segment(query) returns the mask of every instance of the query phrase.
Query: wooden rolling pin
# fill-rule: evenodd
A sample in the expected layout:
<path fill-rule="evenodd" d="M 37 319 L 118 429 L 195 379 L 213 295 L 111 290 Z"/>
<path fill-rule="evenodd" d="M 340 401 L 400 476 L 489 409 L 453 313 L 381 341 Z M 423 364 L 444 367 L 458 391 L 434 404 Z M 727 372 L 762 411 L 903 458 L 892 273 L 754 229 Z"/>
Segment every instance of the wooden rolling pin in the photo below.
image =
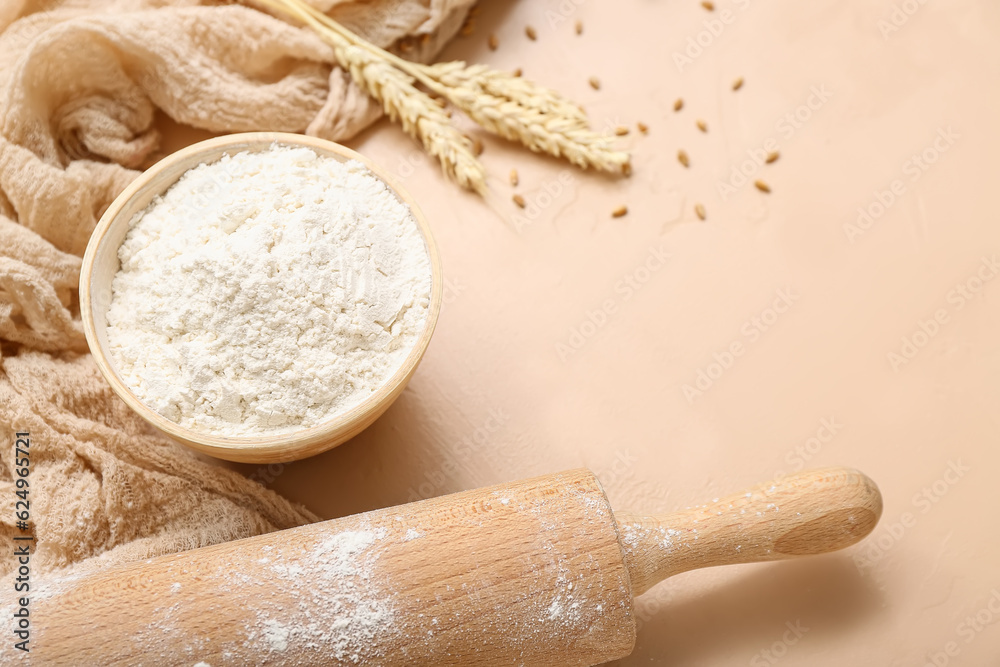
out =
<path fill-rule="evenodd" d="M 666 577 L 695 568 L 778 559 L 837 550 L 855 543 L 873 530 L 883 509 L 879 490 L 867 476 L 848 468 L 804 472 L 702 506 L 663 516 L 614 515 L 597 477 L 583 469 L 466 492 L 171 555 L 52 583 L 32 599 L 32 658 L 40 664 L 67 665 L 511 665 L 590 665 L 624 657 L 632 651 L 637 634 L 632 599 Z M 13 657 L 8 640 L 2 650 Z"/>

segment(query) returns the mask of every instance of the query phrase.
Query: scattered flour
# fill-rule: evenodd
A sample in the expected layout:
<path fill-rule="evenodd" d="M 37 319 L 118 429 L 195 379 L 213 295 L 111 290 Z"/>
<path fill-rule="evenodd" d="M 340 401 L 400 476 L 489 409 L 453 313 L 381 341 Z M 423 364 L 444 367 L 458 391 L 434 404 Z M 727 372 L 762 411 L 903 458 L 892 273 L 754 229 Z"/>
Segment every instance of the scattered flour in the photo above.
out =
<path fill-rule="evenodd" d="M 652 546 L 658 547 L 664 551 L 669 552 L 679 545 L 688 546 L 683 540 L 683 535 L 682 531 L 661 526 L 651 526 L 635 523 L 633 524 L 624 524 L 619 527 L 623 545 L 626 550 L 633 552 Z M 697 529 L 691 531 L 696 534 Z M 694 540 L 698 539 L 695 534 Z"/>
<path fill-rule="evenodd" d="M 264 635 L 272 651 L 283 651 L 288 647 L 289 630 L 279 622 L 273 619 L 268 619 L 265 624 Z"/>
<path fill-rule="evenodd" d="M 388 534 L 381 528 L 376 530 L 349 530 L 327 537 L 312 548 L 300 566 L 287 566 L 275 563 L 270 568 L 282 582 L 282 586 L 294 593 L 299 602 L 297 607 L 276 609 L 265 607 L 257 609 L 259 633 L 252 633 L 251 642 L 261 637 L 264 649 L 281 653 L 295 644 L 299 654 L 304 649 L 322 654 L 325 662 L 364 663 L 375 657 L 379 640 L 396 632 L 391 593 L 381 588 L 375 576 L 379 550 L 373 547 Z M 284 620 L 281 624 L 273 618 L 279 612 Z"/>
<path fill-rule="evenodd" d="M 119 252 L 121 267 L 113 280 L 107 332 L 111 357 L 123 381 L 153 410 L 186 428 L 221 435 L 259 436 L 287 432 L 319 424 L 356 405 L 372 394 L 400 367 L 421 334 L 428 314 L 432 270 L 426 245 L 411 211 L 367 168 L 357 161 L 342 163 L 304 148 L 274 145 L 268 151 L 239 153 L 192 169 L 134 218 Z"/>

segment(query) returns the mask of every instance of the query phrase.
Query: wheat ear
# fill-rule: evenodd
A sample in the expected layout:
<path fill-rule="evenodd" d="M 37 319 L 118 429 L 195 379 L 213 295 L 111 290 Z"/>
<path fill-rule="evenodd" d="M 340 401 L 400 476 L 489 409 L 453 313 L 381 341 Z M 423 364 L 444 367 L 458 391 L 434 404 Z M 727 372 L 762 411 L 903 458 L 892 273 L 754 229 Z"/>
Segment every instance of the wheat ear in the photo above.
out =
<path fill-rule="evenodd" d="M 612 148 L 613 137 L 599 134 L 575 119 L 530 108 L 504 97 L 485 94 L 466 87 L 451 89 L 449 100 L 480 125 L 490 131 L 509 140 L 518 141 L 535 152 L 542 152 L 557 157 L 562 157 L 582 168 L 594 168 L 605 171 L 628 174 L 630 170 L 630 155 Z"/>
<path fill-rule="evenodd" d="M 254 0 L 262 5 L 298 18 L 315 30 L 334 50 L 335 59 L 350 73 L 352 78 L 365 92 L 378 101 L 391 119 L 400 123 L 404 131 L 420 141 L 428 153 L 438 159 L 446 175 L 461 186 L 481 194 L 486 192 L 486 171 L 474 154 L 472 142 L 452 125 L 446 112 L 430 97 L 415 86 L 413 78 L 370 51 L 355 44 L 319 21 L 310 11 L 304 11 L 295 0 Z"/>
<path fill-rule="evenodd" d="M 566 99 L 559 93 L 513 73 L 495 70 L 485 65 L 469 65 L 460 61 L 453 61 L 424 66 L 425 73 L 439 83 L 450 88 L 464 88 L 480 93 L 513 101 L 527 108 L 534 109 L 543 113 L 552 114 L 579 121 L 582 127 L 589 127 L 589 122 L 583 108 Z"/>
<path fill-rule="evenodd" d="M 557 92 L 510 73 L 497 71 L 483 65 L 468 65 L 459 61 L 427 65 L 408 61 L 375 46 L 359 37 L 325 14 L 298 0 L 256 0 L 264 5 L 298 17 L 312 27 L 334 47 L 336 56 L 363 88 L 382 102 L 391 117 L 400 119 L 409 133 L 419 132 L 422 109 L 443 116 L 444 120 L 435 119 L 434 131 L 441 140 L 435 154 L 428 141 L 418 134 L 429 152 L 438 156 L 449 175 L 455 177 L 461 167 L 484 172 L 472 152 L 469 140 L 452 127 L 445 113 L 413 84 L 418 83 L 445 99 L 485 129 L 509 140 L 518 141 L 532 150 L 564 158 L 581 167 L 630 174 L 630 154 L 613 149 L 613 137 L 593 132 L 583 109 Z M 398 97 L 391 104 L 376 92 L 379 83 L 390 79 L 396 80 Z M 414 115 L 407 118 L 399 111 L 419 95 L 420 102 L 410 109 Z M 366 68 L 379 72 L 378 80 L 370 82 L 359 78 L 366 74 Z M 479 186 L 464 184 L 460 174 L 455 178 L 466 187 L 482 192 Z M 439 125 L 446 125 L 451 131 L 447 136 Z M 366 67 L 344 61 L 350 57 Z M 388 70 L 396 70 L 399 75 L 393 79 Z"/>
<path fill-rule="evenodd" d="M 497 71 L 481 65 L 468 66 L 460 61 L 425 66 L 426 73 L 445 89 L 435 91 L 447 97 L 449 101 L 486 129 L 507 139 L 518 141 L 534 151 L 565 158 L 581 167 L 628 174 L 630 170 L 630 155 L 613 149 L 613 138 L 593 131 L 582 109 L 556 92 L 510 73 Z"/>

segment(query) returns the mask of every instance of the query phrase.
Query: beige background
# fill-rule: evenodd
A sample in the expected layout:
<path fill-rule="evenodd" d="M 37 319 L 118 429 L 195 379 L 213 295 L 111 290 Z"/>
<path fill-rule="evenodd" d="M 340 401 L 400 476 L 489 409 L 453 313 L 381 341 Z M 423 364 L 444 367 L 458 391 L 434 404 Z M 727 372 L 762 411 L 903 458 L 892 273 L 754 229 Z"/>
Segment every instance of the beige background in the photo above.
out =
<path fill-rule="evenodd" d="M 660 585 L 637 602 L 642 625 L 636 652 L 622 665 L 855 665 L 995 665 L 1000 655 L 1000 611 L 998 439 L 1000 284 L 983 258 L 1000 258 L 1000 227 L 995 201 L 1000 132 L 994 120 L 1000 76 L 1000 5 L 984 0 L 929 2 L 883 0 L 819 0 L 808 3 L 718 0 L 713 14 L 694 1 L 550 1 L 485 4 L 472 36 L 461 39 L 445 54 L 515 68 L 584 102 L 598 128 L 648 123 L 650 134 L 622 138 L 634 155 L 635 176 L 628 180 L 604 179 L 490 139 L 483 160 L 497 178 L 489 205 L 452 187 L 398 129 L 382 122 L 351 145 L 391 170 L 421 202 L 442 249 L 449 288 L 435 339 L 409 389 L 380 421 L 360 437 L 322 456 L 288 466 L 243 468 L 328 518 L 575 466 L 588 466 L 600 475 L 616 507 L 642 511 L 673 510 L 803 466 L 848 465 L 863 469 L 882 486 L 886 511 L 873 539 L 847 553 L 801 562 L 688 573 Z M 780 148 L 776 164 L 746 167 L 774 189 L 768 196 L 746 183 L 723 198 L 719 189 L 753 149 Z M 529 209 L 521 213 L 511 204 L 507 173 L 516 166 Z M 860 206 L 878 213 L 879 196 L 887 202 L 894 199 L 866 229 L 854 228 Z M 717 376 L 701 395 L 685 397 L 701 370 Z M 709 366 L 736 341 L 744 351 L 723 369 Z M 700 38 L 705 46 L 680 68 L 673 55 Z M 781 313 L 768 311 L 783 293 L 792 304 Z M 681 147 L 692 156 L 688 171 L 674 157 Z M 902 337 L 922 345 L 906 360 Z M 496 53 L 485 48 L 491 30 L 501 39 Z M 694 202 L 706 205 L 708 221 L 694 218 Z M 627 204 L 628 216 L 612 220 L 610 210 Z M 537 28 L 537 43 L 523 36 L 526 23 Z M 738 75 L 747 79 L 739 93 L 729 87 Z M 707 135 L 695 129 L 697 117 L 709 123 Z M 179 131 L 174 145 L 199 136 Z M 590 76 L 601 78 L 600 92 L 587 86 Z"/>

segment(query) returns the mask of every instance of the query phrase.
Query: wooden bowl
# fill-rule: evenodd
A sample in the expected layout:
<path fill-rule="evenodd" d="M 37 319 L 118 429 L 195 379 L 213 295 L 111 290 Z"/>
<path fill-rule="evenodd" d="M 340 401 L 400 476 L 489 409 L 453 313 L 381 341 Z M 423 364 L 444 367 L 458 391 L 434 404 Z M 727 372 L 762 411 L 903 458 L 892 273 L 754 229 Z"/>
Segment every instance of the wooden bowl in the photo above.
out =
<path fill-rule="evenodd" d="M 332 142 L 297 134 L 259 132 L 229 135 L 200 142 L 166 157 L 139 176 L 116 198 L 99 221 L 84 255 L 80 283 L 81 314 L 88 344 L 98 366 L 116 394 L 146 421 L 173 439 L 212 456 L 233 461 L 262 463 L 285 462 L 308 457 L 330 449 L 352 438 L 374 422 L 402 392 L 425 352 L 435 327 L 442 303 L 443 287 L 439 253 L 426 220 L 413 199 L 392 181 L 385 171 L 353 151 Z M 111 282 L 120 267 L 118 252 L 135 214 L 143 210 L 154 197 L 163 193 L 188 170 L 200 164 L 214 162 L 227 153 L 264 150 L 274 143 L 310 148 L 318 154 L 342 161 L 356 160 L 366 165 L 411 211 L 425 240 L 432 269 L 432 283 L 428 315 L 423 331 L 401 367 L 374 393 L 349 411 L 317 425 L 289 433 L 271 436 L 249 437 L 211 435 L 185 428 L 165 418 L 144 404 L 121 379 L 108 353 L 106 314 L 111 304 Z"/>

